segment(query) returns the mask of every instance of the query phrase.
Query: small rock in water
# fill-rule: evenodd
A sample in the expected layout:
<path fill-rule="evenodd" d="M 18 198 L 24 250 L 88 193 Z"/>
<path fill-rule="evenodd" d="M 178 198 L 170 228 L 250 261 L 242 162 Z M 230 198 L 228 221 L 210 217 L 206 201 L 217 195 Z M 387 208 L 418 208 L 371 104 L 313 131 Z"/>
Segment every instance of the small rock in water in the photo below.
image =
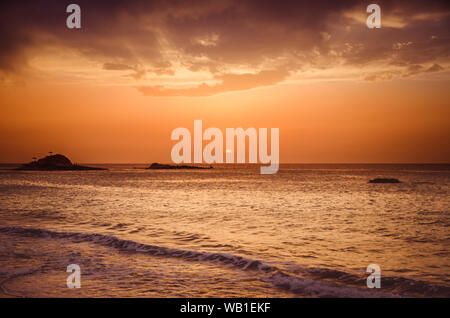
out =
<path fill-rule="evenodd" d="M 399 183 L 401 182 L 397 179 L 393 178 L 377 178 L 375 179 L 369 180 L 369 183 Z"/>

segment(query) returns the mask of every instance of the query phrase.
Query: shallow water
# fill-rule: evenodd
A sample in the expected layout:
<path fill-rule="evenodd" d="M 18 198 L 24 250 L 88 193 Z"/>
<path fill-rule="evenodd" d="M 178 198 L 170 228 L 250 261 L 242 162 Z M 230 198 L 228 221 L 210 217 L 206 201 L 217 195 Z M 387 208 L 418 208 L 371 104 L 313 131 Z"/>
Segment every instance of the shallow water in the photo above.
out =
<path fill-rule="evenodd" d="M 110 171 L 34 172 L 0 170 L 0 291 L 5 295 L 35 297 L 108 296 L 129 297 L 347 297 L 410 296 L 449 297 L 450 205 L 449 193 L 450 165 L 282 165 L 276 175 L 260 175 L 258 167 L 249 165 L 219 166 L 211 170 L 191 170 L 187 171 L 134 169 L 140 165 L 109 165 Z M 382 269 L 381 289 L 366 288 L 366 267 L 374 262 Z M 81 268 L 81 289 L 66 288 L 66 267 L 70 264 L 79 264 Z M 368 180 L 377 177 L 400 178 L 401 184 L 369 184 Z"/>

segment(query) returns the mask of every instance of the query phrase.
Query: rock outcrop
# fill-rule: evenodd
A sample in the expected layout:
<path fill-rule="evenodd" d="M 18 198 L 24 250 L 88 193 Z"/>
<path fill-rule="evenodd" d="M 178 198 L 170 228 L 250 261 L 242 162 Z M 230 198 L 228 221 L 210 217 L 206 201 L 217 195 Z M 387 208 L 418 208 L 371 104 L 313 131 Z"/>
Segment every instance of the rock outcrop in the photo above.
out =
<path fill-rule="evenodd" d="M 90 167 L 73 164 L 66 156 L 59 154 L 51 155 L 35 161 L 29 162 L 31 163 L 24 164 L 16 169 L 17 170 L 55 171 L 59 171 L 84 170 L 108 170 L 103 168 Z"/>
<path fill-rule="evenodd" d="M 401 182 L 397 179 L 393 178 L 377 178 L 375 179 L 369 180 L 369 183 L 399 183 Z"/>

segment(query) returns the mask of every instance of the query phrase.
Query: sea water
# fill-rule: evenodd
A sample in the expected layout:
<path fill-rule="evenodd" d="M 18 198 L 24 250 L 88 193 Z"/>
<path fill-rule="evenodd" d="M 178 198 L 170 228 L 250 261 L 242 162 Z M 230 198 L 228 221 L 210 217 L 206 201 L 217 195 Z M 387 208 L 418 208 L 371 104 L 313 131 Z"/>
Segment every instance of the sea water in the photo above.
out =
<path fill-rule="evenodd" d="M 103 165 L 108 171 L 64 171 L 53 172 L 0 170 L 0 296 L 51 297 L 375 297 L 421 296 L 430 297 L 450 297 L 450 239 L 450 165 L 295 165 L 281 164 L 278 174 L 261 176 L 258 165 L 219 165 L 207 170 L 146 170 L 144 165 Z M 368 289 L 366 284 L 368 264 L 378 264 L 381 269 L 381 288 Z M 70 264 L 80 265 L 81 288 L 67 288 L 67 268 Z M 401 184 L 369 184 L 368 180 L 378 177 L 398 178 Z"/>

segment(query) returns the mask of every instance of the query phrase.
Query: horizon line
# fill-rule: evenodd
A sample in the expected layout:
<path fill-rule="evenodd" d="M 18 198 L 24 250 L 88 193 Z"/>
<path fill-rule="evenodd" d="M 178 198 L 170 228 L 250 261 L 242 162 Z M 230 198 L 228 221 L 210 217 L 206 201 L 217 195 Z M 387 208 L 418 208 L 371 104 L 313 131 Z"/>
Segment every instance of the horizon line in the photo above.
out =
<path fill-rule="evenodd" d="M 389 162 L 325 162 L 284 162 L 278 164 L 283 165 L 296 164 L 311 165 L 450 165 L 450 162 Z M 75 162 L 72 164 L 79 164 L 112 165 L 147 165 L 155 162 L 165 164 L 172 164 L 176 165 L 176 163 L 163 161 L 150 161 L 148 162 L 87 162 Z M 178 163 L 181 164 L 216 165 L 268 165 L 263 163 L 247 163 L 249 162 L 241 163 L 200 163 Z M 0 162 L 1 165 L 5 164 L 8 165 L 20 165 L 25 163 L 21 162 L 22 163 L 15 162 Z"/>

